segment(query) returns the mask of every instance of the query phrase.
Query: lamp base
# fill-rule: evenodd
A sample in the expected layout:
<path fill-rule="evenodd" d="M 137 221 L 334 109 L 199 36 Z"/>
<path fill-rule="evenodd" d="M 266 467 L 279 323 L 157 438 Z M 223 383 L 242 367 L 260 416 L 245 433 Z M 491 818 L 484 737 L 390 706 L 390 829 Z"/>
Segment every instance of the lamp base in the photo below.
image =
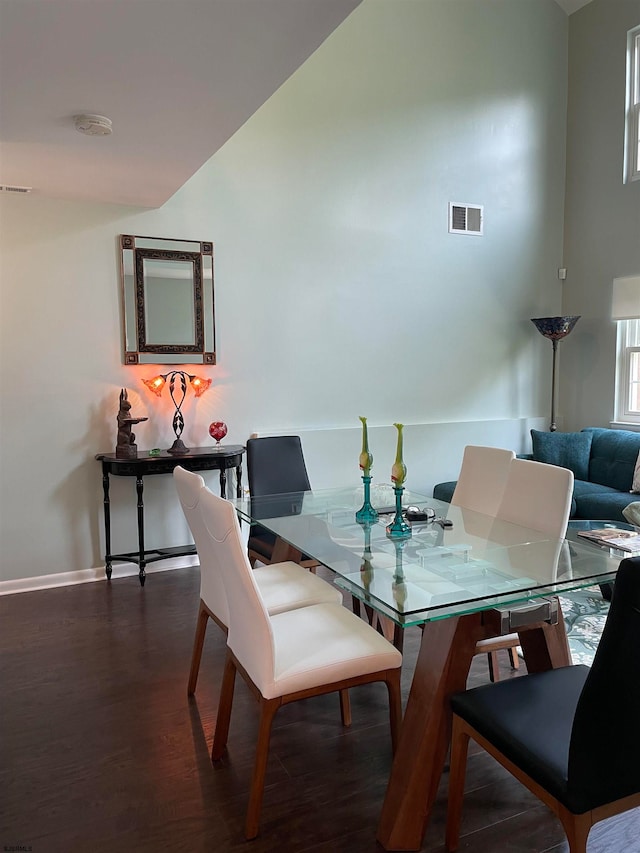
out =
<path fill-rule="evenodd" d="M 174 442 L 172 446 L 166 452 L 173 455 L 185 455 L 189 453 L 191 449 L 187 448 L 179 437 Z"/>

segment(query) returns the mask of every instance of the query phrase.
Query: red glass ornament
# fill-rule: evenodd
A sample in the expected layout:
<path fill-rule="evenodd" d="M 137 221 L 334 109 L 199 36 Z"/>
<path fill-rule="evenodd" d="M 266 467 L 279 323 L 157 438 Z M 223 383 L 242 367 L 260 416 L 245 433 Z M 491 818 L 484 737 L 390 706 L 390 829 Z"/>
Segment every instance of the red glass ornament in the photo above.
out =
<path fill-rule="evenodd" d="M 210 436 L 216 440 L 217 444 L 227 435 L 227 427 L 225 423 L 218 421 L 211 423 L 209 427 L 209 432 Z"/>

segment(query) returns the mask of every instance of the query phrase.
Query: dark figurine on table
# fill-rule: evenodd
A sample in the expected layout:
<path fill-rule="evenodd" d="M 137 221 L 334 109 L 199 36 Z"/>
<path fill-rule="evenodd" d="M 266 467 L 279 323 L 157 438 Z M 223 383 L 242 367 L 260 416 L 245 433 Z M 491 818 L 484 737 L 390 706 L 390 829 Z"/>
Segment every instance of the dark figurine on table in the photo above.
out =
<path fill-rule="evenodd" d="M 130 416 L 131 404 L 128 400 L 127 390 L 123 388 L 120 393 L 120 406 L 117 417 L 117 426 L 118 424 L 116 451 L 116 457 L 122 459 L 137 459 L 137 447 L 135 443 L 135 435 L 131 430 L 132 425 L 142 422 L 147 421 L 148 417 L 138 418 L 133 418 Z"/>

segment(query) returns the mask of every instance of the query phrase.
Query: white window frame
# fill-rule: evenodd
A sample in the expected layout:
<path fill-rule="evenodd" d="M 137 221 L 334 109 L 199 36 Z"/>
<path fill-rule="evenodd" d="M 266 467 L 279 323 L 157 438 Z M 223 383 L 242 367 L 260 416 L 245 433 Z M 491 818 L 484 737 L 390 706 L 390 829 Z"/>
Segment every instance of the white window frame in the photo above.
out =
<path fill-rule="evenodd" d="M 626 104 L 625 140 L 625 166 L 626 182 L 640 180 L 640 26 L 628 31 L 627 54 L 627 81 Z"/>
<path fill-rule="evenodd" d="M 632 364 L 640 365 L 640 320 L 629 319 L 617 321 L 617 352 L 616 375 L 616 410 L 615 421 L 621 423 L 640 425 L 640 397 L 637 390 L 640 385 L 640 368 L 632 375 Z M 634 398 L 634 388 L 636 391 L 635 398 L 638 402 L 638 408 L 632 408 L 632 402 Z"/>

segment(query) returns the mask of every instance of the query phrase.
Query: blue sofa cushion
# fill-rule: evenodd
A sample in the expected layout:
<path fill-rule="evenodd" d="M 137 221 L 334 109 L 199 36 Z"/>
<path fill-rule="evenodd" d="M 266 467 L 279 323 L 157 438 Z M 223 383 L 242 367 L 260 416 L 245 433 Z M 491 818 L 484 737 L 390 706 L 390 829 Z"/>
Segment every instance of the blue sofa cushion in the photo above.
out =
<path fill-rule="evenodd" d="M 628 493 L 608 488 L 598 484 L 576 481 L 574 485 L 574 499 L 576 506 L 573 516 L 584 519 L 620 522 L 626 521 L 623 511 L 628 505 L 633 496 Z"/>
<path fill-rule="evenodd" d="M 573 473 L 576 480 L 589 480 L 589 462 L 593 435 L 588 431 L 568 433 L 554 432 L 543 432 L 531 428 L 533 455 L 534 461 L 550 464 L 570 469 Z"/>
<path fill-rule="evenodd" d="M 630 492 L 632 486 L 634 469 L 640 450 L 640 433 L 631 431 L 600 428 L 585 428 L 581 433 L 590 433 L 592 437 L 591 452 L 588 476 L 579 478 L 624 492 Z"/>

